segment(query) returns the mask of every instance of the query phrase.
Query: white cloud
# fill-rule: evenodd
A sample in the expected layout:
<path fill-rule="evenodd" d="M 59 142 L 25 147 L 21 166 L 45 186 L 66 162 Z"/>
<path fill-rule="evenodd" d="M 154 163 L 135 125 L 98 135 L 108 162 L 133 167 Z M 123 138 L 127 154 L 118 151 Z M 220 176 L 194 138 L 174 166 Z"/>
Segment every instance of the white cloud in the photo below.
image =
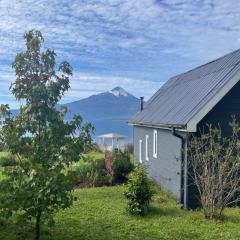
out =
<path fill-rule="evenodd" d="M 148 81 L 144 79 L 136 79 L 127 77 L 106 75 L 95 75 L 87 73 L 75 72 L 73 77 L 70 82 L 71 88 L 66 94 L 64 98 L 61 102 L 65 103 L 84 98 L 88 97 L 94 94 L 96 94 L 110 90 L 117 86 L 124 86 L 125 89 L 137 97 L 143 96 L 147 99 L 164 83 L 158 82 Z M 5 90 L 0 91 L 0 95 L 1 103 L 9 103 L 13 107 L 17 107 L 18 103 L 14 102 L 14 98 L 9 91 L 10 84 L 14 81 L 14 74 L 12 70 L 7 66 L 3 67 L 5 74 L 0 77 L 5 80 L 0 80 L 0 88 Z"/>
<path fill-rule="evenodd" d="M 0 80 L 9 82 L 12 78 L 11 69 L 4 66 L 10 64 L 17 52 L 23 49 L 24 42 L 22 38 L 23 32 L 29 29 L 36 28 L 42 31 L 45 37 L 45 46 L 55 49 L 60 58 L 65 58 L 73 63 L 75 71 L 84 73 L 75 74 L 71 90 L 65 99 L 65 101 L 82 97 L 120 85 L 138 96 L 142 95 L 149 96 L 171 75 L 220 56 L 239 47 L 240 43 L 240 26 L 238 22 L 240 15 L 240 2 L 232 0 L 215 0 L 195 1 L 187 0 L 183 1 L 173 0 L 166 1 L 150 0 L 61 0 L 27 0 L 23 1 L 15 0 L 0 0 L 0 27 L 1 31 L 0 38 Z M 6 88 L 0 89 L 0 95 L 6 93 Z"/>
<path fill-rule="evenodd" d="M 68 102 L 74 100 L 78 100 L 78 99 L 87 97 L 91 95 L 96 94 L 110 90 L 117 86 L 124 86 L 124 89 L 137 97 L 145 96 L 147 100 L 163 83 L 159 82 L 148 81 L 143 79 L 136 79 L 124 77 L 104 75 L 92 75 L 84 73 L 76 73 L 73 78 L 71 82 L 71 88 L 65 97 L 63 102 Z"/>
<path fill-rule="evenodd" d="M 218 46 L 223 44 L 224 40 L 233 40 L 230 48 L 239 46 L 239 33 L 240 27 L 237 21 L 240 16 L 240 2 L 219 0 L 215 1 L 198 1 L 194 2 L 190 1 L 167 1 L 141 0 L 137 1 L 133 0 L 95 1 L 80 1 L 76 0 L 68 1 L 27 0 L 29 1 L 2 0 L 0 4 L 0 14 L 1 20 L 0 24 L 1 32 L 1 42 L 6 48 L 1 47 L 1 52 L 10 54 L 19 49 L 23 41 L 21 39 L 23 33 L 26 29 L 37 28 L 43 31 L 48 43 L 53 47 L 55 47 L 67 55 L 65 51 L 71 48 L 74 50 L 72 54 L 78 57 L 77 51 L 85 51 L 93 53 L 100 51 L 104 53 L 126 49 L 142 51 L 146 54 L 151 54 L 160 48 L 164 50 L 169 48 L 174 49 L 176 54 L 189 56 L 193 55 L 192 51 L 202 53 L 200 57 L 205 57 L 200 49 L 207 50 L 208 46 L 212 46 L 211 50 L 215 56 L 215 50 Z M 229 31 L 227 37 L 225 31 Z"/>

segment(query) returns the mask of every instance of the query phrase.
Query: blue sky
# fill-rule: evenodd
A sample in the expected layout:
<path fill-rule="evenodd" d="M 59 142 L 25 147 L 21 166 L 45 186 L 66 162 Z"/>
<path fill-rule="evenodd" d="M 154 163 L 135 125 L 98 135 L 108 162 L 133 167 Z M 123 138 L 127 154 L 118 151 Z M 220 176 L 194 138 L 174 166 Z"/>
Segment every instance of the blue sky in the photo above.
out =
<path fill-rule="evenodd" d="M 121 86 L 138 97 L 143 95 L 147 99 L 171 76 L 183 72 L 234 50 L 240 48 L 240 1 L 230 0 L 183 1 L 131 0 L 28 0 L 22 1 L 16 0 L 0 0 L 0 103 L 8 103 L 14 108 L 18 105 L 9 93 L 8 88 L 15 75 L 10 67 L 16 53 L 23 50 L 24 43 L 22 38 L 24 31 L 34 28 L 41 30 L 45 39 L 44 45 L 55 50 L 59 59 L 66 59 L 71 63 L 74 69 L 74 76 L 71 83 L 72 87 L 62 102 L 68 102 L 86 97 L 104 91 L 109 90 L 116 86 Z"/>

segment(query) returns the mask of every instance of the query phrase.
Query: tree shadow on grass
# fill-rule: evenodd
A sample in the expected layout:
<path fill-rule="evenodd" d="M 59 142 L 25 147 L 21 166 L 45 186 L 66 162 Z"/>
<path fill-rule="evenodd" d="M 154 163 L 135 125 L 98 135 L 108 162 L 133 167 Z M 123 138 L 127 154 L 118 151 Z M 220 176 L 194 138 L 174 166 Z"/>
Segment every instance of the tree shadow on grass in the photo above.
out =
<path fill-rule="evenodd" d="M 34 239 L 35 234 L 34 223 L 32 222 L 17 222 L 16 219 L 11 219 L 7 220 L 3 219 L 0 218 L 0 238 L 1 240 L 7 238 L 8 239 L 26 240 L 30 240 Z M 50 239 L 50 237 L 52 237 L 50 228 L 44 224 L 41 227 L 41 239 Z"/>
<path fill-rule="evenodd" d="M 184 212 L 180 209 L 176 207 L 164 207 L 166 206 L 160 207 L 151 206 L 150 205 L 149 210 L 147 217 L 149 218 L 159 216 L 169 216 L 176 217 L 183 216 Z"/>
<path fill-rule="evenodd" d="M 235 213 L 235 214 L 232 213 L 224 214 L 222 218 L 222 222 L 225 223 L 230 223 L 239 224 L 240 220 L 240 215 L 238 210 L 238 214 Z"/>

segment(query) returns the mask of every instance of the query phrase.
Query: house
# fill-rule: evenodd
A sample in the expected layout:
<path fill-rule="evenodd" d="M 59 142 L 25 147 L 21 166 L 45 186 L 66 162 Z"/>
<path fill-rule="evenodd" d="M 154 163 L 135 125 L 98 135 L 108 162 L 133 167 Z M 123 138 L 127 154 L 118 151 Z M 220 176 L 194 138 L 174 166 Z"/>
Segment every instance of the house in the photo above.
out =
<path fill-rule="evenodd" d="M 99 142 L 98 144 L 101 150 L 104 151 L 112 151 L 116 149 L 119 150 L 123 151 L 125 146 L 125 142 L 126 136 L 116 133 L 109 133 L 107 134 L 103 134 L 98 136 Z"/>
<path fill-rule="evenodd" d="M 187 207 L 195 208 L 198 204 L 196 190 L 188 176 L 187 136 L 189 133 L 194 134 L 199 134 L 200 130 L 207 124 L 217 125 L 220 124 L 223 134 L 229 135 L 230 131 L 229 123 L 233 114 L 240 121 L 240 49 L 218 59 L 184 73 L 171 78 L 148 100 L 144 107 L 129 120 L 129 124 L 133 125 L 134 139 L 134 154 L 137 161 L 148 166 L 148 175 L 166 189 L 172 192 L 176 199 Z"/>

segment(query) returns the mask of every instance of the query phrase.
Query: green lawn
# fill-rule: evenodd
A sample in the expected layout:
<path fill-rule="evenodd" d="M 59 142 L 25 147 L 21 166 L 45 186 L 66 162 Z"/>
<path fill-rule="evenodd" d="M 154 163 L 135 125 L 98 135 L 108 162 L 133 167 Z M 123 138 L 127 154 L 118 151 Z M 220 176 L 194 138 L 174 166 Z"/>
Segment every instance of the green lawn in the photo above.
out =
<path fill-rule="evenodd" d="M 64 240 L 113 240 L 143 240 L 147 239 L 151 240 L 168 239 L 207 239 L 225 240 L 236 239 L 240 239 L 240 209 L 228 209 L 226 212 L 224 222 L 219 222 L 204 220 L 201 213 L 182 210 L 171 200 L 169 200 L 160 193 L 156 195 L 151 207 L 149 215 L 145 217 L 136 217 L 128 215 L 125 209 L 126 203 L 123 194 L 124 187 L 108 187 L 76 190 L 75 194 L 78 198 L 73 207 L 59 213 L 56 217 L 56 225 L 51 229 L 44 227 L 41 239 Z M 4 223 L 0 224 L 0 239 L 31 239 L 31 229 L 29 226 L 21 227 L 16 227 L 12 222 Z"/>

